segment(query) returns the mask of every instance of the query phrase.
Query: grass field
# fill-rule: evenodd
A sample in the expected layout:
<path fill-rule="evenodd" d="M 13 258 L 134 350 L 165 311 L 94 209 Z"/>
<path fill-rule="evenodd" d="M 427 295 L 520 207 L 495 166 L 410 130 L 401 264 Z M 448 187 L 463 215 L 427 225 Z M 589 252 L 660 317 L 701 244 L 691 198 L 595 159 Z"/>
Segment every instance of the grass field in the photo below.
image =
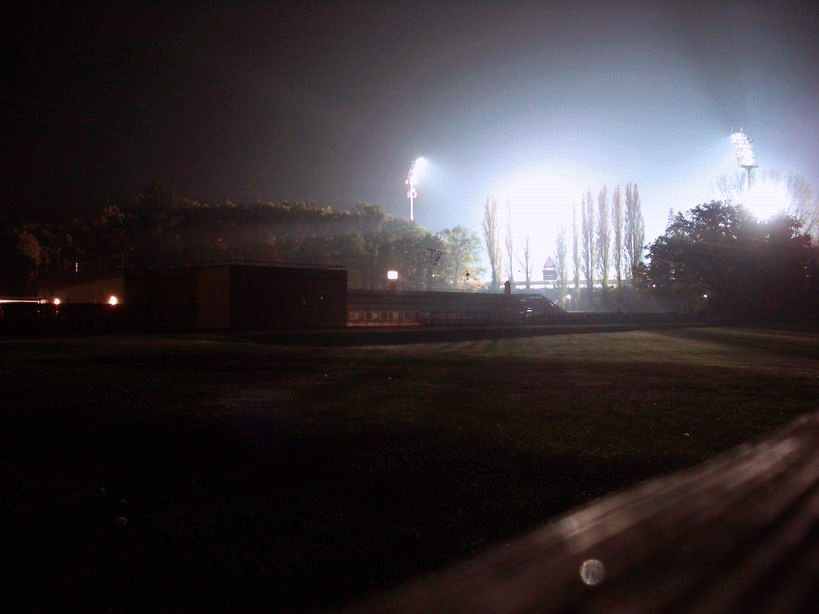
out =
<path fill-rule="evenodd" d="M 0 499 L 4 588 L 0 606 L 72 604 L 80 609 L 131 610 L 224 608 L 298 610 L 342 605 L 480 551 L 606 492 L 697 463 L 818 407 L 819 334 L 729 328 L 668 328 L 642 331 L 572 334 L 349 348 L 285 346 L 229 337 L 113 337 L 0 342 Z"/>

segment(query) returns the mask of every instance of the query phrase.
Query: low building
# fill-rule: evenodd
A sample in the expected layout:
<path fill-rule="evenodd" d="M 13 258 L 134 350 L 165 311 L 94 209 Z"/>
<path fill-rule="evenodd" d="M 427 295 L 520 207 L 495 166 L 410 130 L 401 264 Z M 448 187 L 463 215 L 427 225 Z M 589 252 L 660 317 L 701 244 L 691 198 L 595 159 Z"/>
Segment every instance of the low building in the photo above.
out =
<path fill-rule="evenodd" d="M 505 324 L 523 321 L 536 316 L 562 313 L 561 309 L 539 293 L 499 294 L 455 292 L 435 292 L 407 291 L 397 292 L 378 290 L 350 290 L 348 294 L 347 319 L 348 326 L 427 326 L 444 325 L 451 326 L 493 324 Z"/>
<path fill-rule="evenodd" d="M 142 328 L 172 330 L 245 329 L 281 329 L 343 327 L 346 323 L 346 270 L 334 267 L 227 263 L 152 270 L 129 271 L 118 275 L 74 276 L 51 280 L 41 287 L 41 297 L 67 306 L 73 303 L 115 303 L 127 313 L 128 324 Z"/>

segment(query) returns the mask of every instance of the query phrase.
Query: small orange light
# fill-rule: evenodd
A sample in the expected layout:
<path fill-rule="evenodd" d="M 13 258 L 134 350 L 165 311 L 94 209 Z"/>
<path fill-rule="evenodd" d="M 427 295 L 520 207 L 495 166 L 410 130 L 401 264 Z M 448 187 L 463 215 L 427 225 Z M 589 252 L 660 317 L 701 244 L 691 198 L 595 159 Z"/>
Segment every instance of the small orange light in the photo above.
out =
<path fill-rule="evenodd" d="M 111 295 L 108 300 L 108 304 L 113 306 L 118 304 L 119 302 L 118 298 L 116 297 L 117 296 Z"/>
<path fill-rule="evenodd" d="M 57 306 L 61 304 L 61 299 L 59 298 L 54 298 L 52 302 L 53 302 L 53 304 Z"/>

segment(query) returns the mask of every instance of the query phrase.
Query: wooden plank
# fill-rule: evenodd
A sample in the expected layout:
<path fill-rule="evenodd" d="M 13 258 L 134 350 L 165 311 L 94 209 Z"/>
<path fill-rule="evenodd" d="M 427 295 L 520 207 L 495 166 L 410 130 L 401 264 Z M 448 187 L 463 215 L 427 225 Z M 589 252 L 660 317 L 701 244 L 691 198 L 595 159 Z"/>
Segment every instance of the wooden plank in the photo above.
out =
<path fill-rule="evenodd" d="M 583 612 L 651 612 L 802 611 L 816 594 L 819 583 L 819 412 L 804 416 L 755 445 L 746 444 L 697 467 L 679 473 L 651 480 L 629 491 L 609 495 L 561 517 L 519 539 L 351 609 L 357 612 L 484 612 L 499 613 L 576 611 Z"/>

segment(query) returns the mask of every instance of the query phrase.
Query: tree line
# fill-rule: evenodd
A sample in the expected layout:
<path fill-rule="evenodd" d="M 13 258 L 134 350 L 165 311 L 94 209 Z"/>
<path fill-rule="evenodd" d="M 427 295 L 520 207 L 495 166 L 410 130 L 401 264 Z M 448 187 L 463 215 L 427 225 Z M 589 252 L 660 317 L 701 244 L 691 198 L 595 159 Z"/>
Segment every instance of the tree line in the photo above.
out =
<path fill-rule="evenodd" d="M 647 261 L 638 271 L 639 283 L 644 292 L 672 301 L 680 310 L 706 312 L 717 316 L 773 319 L 816 319 L 819 314 L 819 245 L 812 242 L 801 221 L 796 217 L 781 215 L 766 221 L 758 221 L 742 207 L 720 201 L 712 201 L 671 217 L 665 232 L 647 247 Z"/>
<path fill-rule="evenodd" d="M 679 213 L 670 212 L 665 233 L 647 245 L 638 185 L 629 182 L 622 193 L 618 185 L 610 194 L 604 185 L 594 199 L 589 189 L 580 199 L 580 205 L 572 208 L 571 238 L 567 240 L 565 228 L 557 232 L 554 259 L 557 276 L 555 284 L 561 305 L 570 290 L 575 294 L 571 304 L 584 310 L 665 311 L 701 312 L 721 317 L 781 319 L 819 318 L 819 241 L 813 241 L 816 231 L 814 209 L 806 205 L 764 221 L 758 220 L 740 204 L 727 201 L 713 201 Z M 497 201 L 488 198 L 484 206 L 483 237 L 490 267 L 490 286 L 497 289 L 504 274 L 513 281 L 513 251 L 508 207 L 506 237 L 502 243 Z M 518 262 L 523 266 L 528 284 L 530 277 L 528 238 Z M 810 195 L 808 188 L 799 192 Z"/>
<path fill-rule="evenodd" d="M 476 233 L 459 225 L 436 233 L 386 214 L 378 205 L 360 204 L 342 212 L 308 203 L 205 204 L 155 188 L 144 191 L 132 205 L 106 207 L 92 215 L 40 222 L 13 220 L 8 214 L 0 217 L 0 295 L 34 295 L 41 277 L 187 265 L 207 262 L 250 261 L 342 266 L 347 269 L 350 288 L 387 288 L 386 272 L 391 269 L 399 271 L 399 287 L 406 289 L 465 290 L 498 290 L 503 275 L 512 280 L 515 260 L 522 268 L 528 285 L 533 274 L 528 237 L 518 252 L 514 249 L 508 211 L 506 233 L 502 239 L 496 200 L 486 199 L 482 229 L 491 273 L 486 285 L 481 280 L 480 253 L 481 241 Z M 629 183 L 624 190 L 601 188 L 595 201 L 590 190 L 584 194 L 579 207 L 573 207 L 570 242 L 563 228 L 557 234 L 555 258 L 557 288 L 561 299 L 570 291 L 584 299 L 575 305 L 585 309 L 702 311 L 722 316 L 781 318 L 802 318 L 819 316 L 819 244 L 812 242 L 801 219 L 785 215 L 759 222 L 741 206 L 719 200 L 700 205 L 684 213 L 670 214 L 665 233 L 646 246 L 638 185 Z"/>
<path fill-rule="evenodd" d="M 641 261 L 645 240 L 644 220 L 637 183 L 626 183 L 624 195 L 619 186 L 614 187 L 610 197 L 605 184 L 600 190 L 595 201 L 590 190 L 581 196 L 580 211 L 581 223 L 578 227 L 577 205 L 572 207 L 571 252 L 569 257 L 565 230 L 561 228 L 557 235 L 554 259 L 557 276 L 555 285 L 563 299 L 572 285 L 579 295 L 581 288 L 581 277 L 585 285 L 587 306 L 593 306 L 594 287 L 598 283 L 605 290 L 615 281 L 619 289 L 625 280 L 632 281 Z M 515 254 L 512 240 L 510 207 L 507 203 L 507 225 L 504 243 L 501 244 L 497 201 L 493 197 L 485 201 L 482 227 L 484 242 L 490 267 L 490 286 L 497 290 L 505 273 L 507 280 L 514 281 Z M 530 240 L 527 235 L 524 240 L 520 256 L 517 260 L 524 273 L 527 289 L 531 283 L 532 267 L 530 256 Z M 609 278 L 614 272 L 614 280 Z"/>
<path fill-rule="evenodd" d="M 376 288 L 386 287 L 386 272 L 392 268 L 399 272 L 399 286 L 408 289 L 481 290 L 480 240 L 474 232 L 459 225 L 437 233 L 386 214 L 380 206 L 362 203 L 348 210 L 338 211 L 308 203 L 205 204 L 175 194 L 156 186 L 144 191 L 131 205 L 111 205 L 94 214 L 44 222 L 19 221 L 0 217 L 0 294 L 23 295 L 35 293 L 41 276 L 115 272 L 134 269 L 178 266 L 209 262 L 250 261 L 341 266 L 348 270 L 349 287 Z"/>

